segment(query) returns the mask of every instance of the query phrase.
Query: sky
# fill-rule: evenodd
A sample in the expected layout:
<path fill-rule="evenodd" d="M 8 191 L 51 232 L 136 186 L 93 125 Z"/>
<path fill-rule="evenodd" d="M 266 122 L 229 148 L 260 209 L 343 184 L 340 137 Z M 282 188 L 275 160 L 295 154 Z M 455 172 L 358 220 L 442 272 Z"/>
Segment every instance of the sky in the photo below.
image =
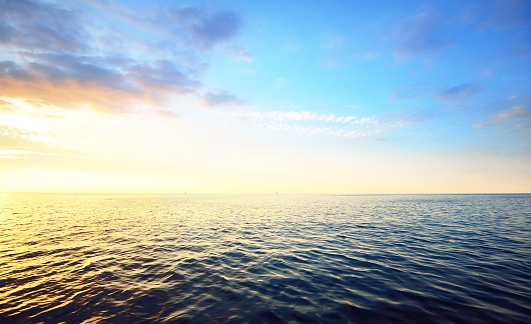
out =
<path fill-rule="evenodd" d="M 0 192 L 256 193 L 333 193 L 356 194 L 403 193 L 531 193 L 531 0 L 444 1 L 230 1 L 0 0 Z"/>

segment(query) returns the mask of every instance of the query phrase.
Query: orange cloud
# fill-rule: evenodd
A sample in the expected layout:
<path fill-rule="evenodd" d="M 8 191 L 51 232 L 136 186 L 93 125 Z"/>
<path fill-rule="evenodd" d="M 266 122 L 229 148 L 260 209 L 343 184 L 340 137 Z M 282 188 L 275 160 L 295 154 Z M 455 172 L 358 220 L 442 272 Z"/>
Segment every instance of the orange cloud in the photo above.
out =
<path fill-rule="evenodd" d="M 132 91 L 125 89 L 118 89 L 109 87 L 93 82 L 82 82 L 72 78 L 59 81 L 52 81 L 41 75 L 28 79 L 16 79 L 10 76 L 0 78 L 0 82 L 1 94 L 6 97 L 26 99 L 34 99 L 63 108 L 68 109 L 84 108 L 85 107 L 108 113 L 119 113 L 126 112 L 132 109 L 134 105 L 144 105 L 153 106 L 162 102 L 169 89 L 162 89 L 153 85 L 143 84 L 142 91 Z"/>

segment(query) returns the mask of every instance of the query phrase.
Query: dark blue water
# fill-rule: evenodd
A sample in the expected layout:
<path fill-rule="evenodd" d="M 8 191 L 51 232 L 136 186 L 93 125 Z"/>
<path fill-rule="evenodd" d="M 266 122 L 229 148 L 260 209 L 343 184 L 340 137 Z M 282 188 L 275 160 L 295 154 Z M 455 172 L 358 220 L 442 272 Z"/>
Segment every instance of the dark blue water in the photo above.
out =
<path fill-rule="evenodd" d="M 3 194 L 0 198 L 0 322 L 170 322 L 187 323 L 236 322 L 407 323 L 531 323 L 531 195 L 406 195 L 376 196 L 154 196 Z"/>

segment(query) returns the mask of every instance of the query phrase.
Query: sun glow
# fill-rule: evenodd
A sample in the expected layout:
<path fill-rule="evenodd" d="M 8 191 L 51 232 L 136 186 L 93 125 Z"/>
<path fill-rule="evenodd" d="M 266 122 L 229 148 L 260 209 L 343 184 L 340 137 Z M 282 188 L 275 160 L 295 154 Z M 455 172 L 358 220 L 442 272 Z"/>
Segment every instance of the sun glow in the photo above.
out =
<path fill-rule="evenodd" d="M 170 7 L 167 2 L 139 3 L 113 3 L 24 0 L 15 2 L 0 2 L 0 18 L 9 27 L 1 45 L 4 54 L 0 66 L 0 191 L 56 191 L 250 193 L 380 193 L 531 192 L 531 152 L 528 139 L 531 126 L 531 91 L 524 81 L 530 56 L 520 55 L 529 26 L 520 13 L 529 11 L 528 4 L 512 2 L 494 19 L 490 12 L 500 12 L 492 2 L 472 11 L 478 4 L 468 3 L 469 22 L 455 21 L 455 8 L 442 3 L 420 8 L 413 3 L 371 4 L 372 9 L 362 14 L 356 4 L 327 5 L 317 2 L 310 4 L 309 15 L 293 20 L 300 7 L 285 3 L 281 14 L 270 14 L 262 4 L 247 5 L 221 2 L 218 9 L 199 3 L 186 7 Z M 327 12 L 317 20 L 311 12 Z M 38 24 L 23 17 L 39 16 Z M 329 13 L 337 30 L 331 33 Z M 513 21 L 512 26 L 501 26 L 500 21 Z"/>

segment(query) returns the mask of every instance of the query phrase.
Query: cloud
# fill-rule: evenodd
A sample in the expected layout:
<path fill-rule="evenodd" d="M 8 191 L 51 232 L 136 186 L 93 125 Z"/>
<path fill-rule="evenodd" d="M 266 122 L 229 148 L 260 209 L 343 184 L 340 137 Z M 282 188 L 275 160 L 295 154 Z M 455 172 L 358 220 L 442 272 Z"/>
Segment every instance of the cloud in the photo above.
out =
<path fill-rule="evenodd" d="M 43 135 L 35 131 L 26 130 L 15 127 L 0 124 L 0 158 L 19 159 L 26 159 L 36 155 L 45 156 L 81 156 L 83 153 L 61 148 L 59 148 L 44 141 L 43 140 Z"/>
<path fill-rule="evenodd" d="M 471 97 L 481 91 L 482 91 L 482 87 L 472 84 L 460 84 L 462 85 L 442 89 L 436 92 L 436 94 L 440 99 L 447 100 L 466 99 Z"/>
<path fill-rule="evenodd" d="M 67 55 L 45 54 L 32 55 L 34 61 L 24 67 L 10 61 L 0 62 L 0 86 L 2 95 L 17 98 L 33 98 L 47 101 L 51 104 L 65 108 L 89 107 L 106 112 L 128 112 L 135 103 L 153 105 L 163 102 L 165 95 L 171 93 L 193 93 L 200 83 L 184 74 L 171 62 L 163 61 L 157 61 L 148 63 L 140 62 L 134 62 L 130 65 L 124 64 L 118 68 L 107 67 L 108 63 L 105 59 Z"/>
<path fill-rule="evenodd" d="M 0 77 L 7 76 L 16 79 L 26 79 L 30 77 L 30 75 L 25 69 L 21 68 L 18 64 L 13 61 L 8 60 L 6 61 L 0 61 Z"/>
<path fill-rule="evenodd" d="M 434 12 L 425 11 L 403 21 L 396 27 L 392 34 L 398 42 L 394 52 L 398 58 L 405 59 L 420 55 L 438 55 L 450 46 L 451 42 L 442 36 L 442 31 L 443 21 Z"/>
<path fill-rule="evenodd" d="M 9 112 L 14 110 L 15 109 L 12 104 L 4 100 L 0 99 L 0 112 Z"/>
<path fill-rule="evenodd" d="M 305 111 L 298 112 L 296 111 L 272 111 L 270 112 L 261 113 L 257 112 L 253 112 L 246 114 L 246 116 L 255 119 L 266 119 L 278 121 L 317 121 L 339 123 L 349 123 L 353 124 L 368 123 L 370 119 L 366 118 L 359 119 L 355 116 L 342 116 L 334 114 L 320 114 L 315 112 Z"/>
<path fill-rule="evenodd" d="M 485 127 L 494 126 L 509 125 L 515 128 L 524 130 L 531 131 L 531 101 L 528 101 L 521 104 L 514 105 L 510 107 L 501 110 L 497 112 L 486 121 L 475 125 L 477 127 Z"/>
<path fill-rule="evenodd" d="M 78 12 L 56 6 L 52 4 L 28 0 L 19 0 L 15 1 L 0 1 L 0 44 L 16 48 L 22 48 L 26 50 L 54 51 L 58 49 L 78 52 L 87 49 L 87 39 L 91 37 L 81 25 Z"/>
<path fill-rule="evenodd" d="M 142 17 L 115 4 L 93 1 L 71 8 L 61 5 L 33 0 L 12 1 L 0 1 L 0 47 L 4 51 L 0 67 L 0 95 L 14 98 L 37 99 L 64 108 L 88 107 L 107 112 L 121 112 L 132 111 L 136 104 L 157 109 L 171 96 L 189 94 L 197 96 L 204 91 L 200 78 L 206 68 L 205 57 L 210 49 L 235 37 L 241 29 L 242 21 L 236 13 L 224 11 L 211 11 L 193 7 L 173 8 L 156 8 L 152 17 L 148 11 Z M 228 101 L 228 96 L 211 96 L 211 101 Z M 242 55 L 246 54 L 242 48 L 234 47 Z"/>
<path fill-rule="evenodd" d="M 158 25 L 160 20 L 170 22 L 173 26 L 172 32 L 179 37 L 182 37 L 188 40 L 189 44 L 194 44 L 204 49 L 209 49 L 232 38 L 238 34 L 242 26 L 242 20 L 236 13 L 227 11 L 219 12 L 210 12 L 199 8 L 191 7 L 183 7 L 179 8 L 159 8 L 157 19 L 151 20 Z"/>
<path fill-rule="evenodd" d="M 17 65 L 16 69 L 20 71 L 24 71 L 24 75 L 18 77 L 11 74 L 14 79 L 22 79 L 28 81 L 44 78 L 50 81 L 59 83 L 65 80 L 75 80 L 81 84 L 97 83 L 106 87 L 120 89 L 126 89 L 129 87 L 123 73 L 118 69 L 110 67 L 111 65 L 102 58 L 87 56 L 82 56 L 67 54 L 45 53 L 23 53 L 22 56 L 31 61 L 25 65 Z"/>
<path fill-rule="evenodd" d="M 531 11 L 531 3 L 526 0 L 508 0 L 506 1 L 484 1 L 480 3 L 473 3 L 466 7 L 461 14 L 462 18 L 469 24 L 473 25 L 480 31 L 491 29 L 521 29 L 529 26 L 529 14 Z"/>
<path fill-rule="evenodd" d="M 347 129 L 335 127 L 316 126 L 293 125 L 278 123 L 272 123 L 264 126 L 270 130 L 287 132 L 294 133 L 300 135 L 318 136 L 321 135 L 335 137 L 349 138 L 351 139 L 367 137 L 373 134 L 370 131 L 361 129 Z"/>
<path fill-rule="evenodd" d="M 240 114 L 240 116 L 263 128 L 278 131 L 294 133 L 300 135 L 341 137 L 350 139 L 361 138 L 375 138 L 375 135 L 394 128 L 406 127 L 412 124 L 424 123 L 434 119 L 437 115 L 436 113 L 428 110 L 409 110 L 390 114 L 385 114 L 378 118 L 373 116 L 369 117 L 359 117 L 352 115 L 325 114 L 309 111 L 280 111 L 258 112 L 251 112 Z"/>
<path fill-rule="evenodd" d="M 209 92 L 203 95 L 203 97 L 206 103 L 210 106 L 235 105 L 243 104 L 241 100 L 240 100 L 235 96 L 231 93 L 227 91 L 219 91 L 217 92 Z"/>
<path fill-rule="evenodd" d="M 237 33 L 241 24 L 239 17 L 235 14 L 231 12 L 223 12 L 221 13 L 217 13 L 207 16 L 196 24 L 193 25 L 193 30 L 198 37 L 202 40 L 206 47 L 210 47 L 215 44 L 229 39 Z"/>
<path fill-rule="evenodd" d="M 241 116 L 256 123 L 261 127 L 276 131 L 281 131 L 295 133 L 301 135 L 322 135 L 335 137 L 352 138 L 356 138 L 367 137 L 376 132 L 376 128 L 378 121 L 371 117 L 366 117 L 360 118 L 348 115 L 345 116 L 333 114 L 321 114 L 309 111 L 272 111 L 268 112 L 249 112 Z"/>
<path fill-rule="evenodd" d="M 254 57 L 241 48 L 236 46 L 231 46 L 227 49 L 229 54 L 229 55 L 233 60 L 238 61 L 244 61 L 248 63 L 252 63 L 254 59 Z"/>
<path fill-rule="evenodd" d="M 194 92 L 196 88 L 200 85 L 199 81 L 194 80 L 188 75 L 182 72 L 173 62 L 165 60 L 152 62 L 151 64 L 139 64 L 132 66 L 130 70 L 127 71 L 128 77 L 132 79 L 137 85 L 150 91 L 159 90 L 169 90 L 183 93 Z"/>
<path fill-rule="evenodd" d="M 395 127 L 400 127 L 405 126 L 409 124 L 421 123 L 429 121 L 433 119 L 437 115 L 433 112 L 428 110 L 408 110 L 410 111 L 405 111 L 394 113 L 387 114 L 381 117 L 381 123 Z"/>

